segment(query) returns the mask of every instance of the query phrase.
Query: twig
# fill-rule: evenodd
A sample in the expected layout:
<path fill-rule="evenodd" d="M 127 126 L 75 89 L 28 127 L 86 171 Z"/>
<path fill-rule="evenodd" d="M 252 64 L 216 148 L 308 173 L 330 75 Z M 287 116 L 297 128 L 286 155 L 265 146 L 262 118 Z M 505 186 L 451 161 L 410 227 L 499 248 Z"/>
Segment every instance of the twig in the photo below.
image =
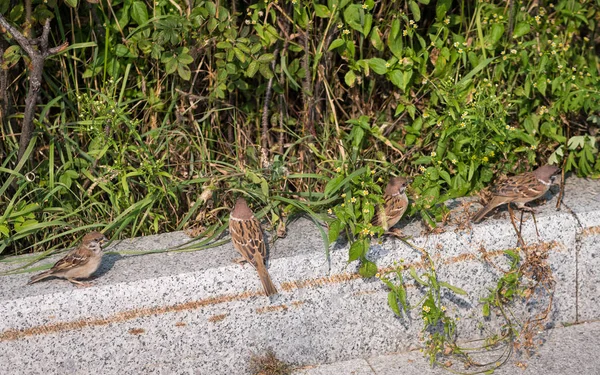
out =
<path fill-rule="evenodd" d="M 25 108 L 21 134 L 19 144 L 19 149 L 17 163 L 21 160 L 31 140 L 33 128 L 33 119 L 40 89 L 42 84 L 43 65 L 46 59 L 50 56 L 64 51 L 68 47 L 68 42 L 53 48 L 48 49 L 48 41 L 50 29 L 50 20 L 46 19 L 41 37 L 36 39 L 28 39 L 20 32 L 15 28 L 0 14 L 0 26 L 3 28 L 2 33 L 8 33 L 14 39 L 29 56 L 31 60 L 31 68 L 29 80 L 29 89 L 25 101 Z"/>
<path fill-rule="evenodd" d="M 269 105 L 271 100 L 273 80 L 275 76 L 275 70 L 277 57 L 279 52 L 279 48 L 276 48 L 274 52 L 273 51 L 274 57 L 271 67 L 273 72 L 273 76 L 269 79 L 266 90 L 265 94 L 265 98 L 263 108 L 262 121 L 262 125 L 261 144 L 263 156 L 268 162 L 269 158 Z"/>
<path fill-rule="evenodd" d="M 514 27 L 514 20 L 515 16 L 514 11 L 514 5 L 515 1 L 513 0 L 509 0 L 509 15 L 508 13 L 509 20 L 509 24 L 508 28 L 507 39 L 510 40 L 512 36 Z"/>

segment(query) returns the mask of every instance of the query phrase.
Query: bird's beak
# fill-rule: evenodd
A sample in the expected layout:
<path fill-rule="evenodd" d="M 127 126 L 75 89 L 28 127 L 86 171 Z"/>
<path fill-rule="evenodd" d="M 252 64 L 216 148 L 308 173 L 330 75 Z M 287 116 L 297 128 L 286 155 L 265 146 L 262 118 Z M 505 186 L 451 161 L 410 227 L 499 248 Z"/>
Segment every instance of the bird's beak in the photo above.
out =
<path fill-rule="evenodd" d="M 107 237 L 104 237 L 100 240 L 100 244 L 103 245 L 109 242 L 109 241 Z"/>

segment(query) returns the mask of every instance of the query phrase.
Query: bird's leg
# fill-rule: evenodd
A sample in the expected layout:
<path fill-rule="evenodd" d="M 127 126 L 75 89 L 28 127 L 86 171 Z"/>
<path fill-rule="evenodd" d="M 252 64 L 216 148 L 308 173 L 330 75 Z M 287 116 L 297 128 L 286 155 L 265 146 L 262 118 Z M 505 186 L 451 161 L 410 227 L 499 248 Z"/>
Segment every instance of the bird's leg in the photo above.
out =
<path fill-rule="evenodd" d="M 522 233 L 522 229 L 523 219 L 524 210 L 520 210 L 521 214 L 520 218 L 519 233 Z"/>
<path fill-rule="evenodd" d="M 539 232 L 535 215 L 535 213 L 533 210 L 531 213 L 533 220 L 536 231 L 537 236 L 538 238 L 538 242 L 541 242 L 540 236 Z"/>
<path fill-rule="evenodd" d="M 521 223 L 522 221 L 522 216 L 524 211 L 530 212 L 533 219 L 536 232 L 538 239 L 538 243 L 540 240 L 540 236 L 535 216 L 536 210 L 523 204 L 518 204 L 518 207 L 521 211 Z"/>
<path fill-rule="evenodd" d="M 509 214 L 511 221 L 512 224 L 516 232 L 518 238 L 517 242 L 517 246 L 525 247 L 525 244 L 523 238 L 522 238 L 520 230 L 517 229 L 514 219 L 514 216 L 513 211 L 509 202 L 508 206 Z"/>
<path fill-rule="evenodd" d="M 72 278 L 67 278 L 68 282 L 69 281 L 78 287 L 89 287 L 93 285 L 92 283 L 88 282 L 83 282 L 76 280 Z"/>

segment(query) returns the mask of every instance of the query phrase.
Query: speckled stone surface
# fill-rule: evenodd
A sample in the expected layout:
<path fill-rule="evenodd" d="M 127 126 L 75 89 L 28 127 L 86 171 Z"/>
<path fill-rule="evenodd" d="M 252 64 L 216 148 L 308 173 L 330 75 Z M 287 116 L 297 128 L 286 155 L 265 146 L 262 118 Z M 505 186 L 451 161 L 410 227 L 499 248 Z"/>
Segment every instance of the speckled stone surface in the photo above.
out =
<path fill-rule="evenodd" d="M 573 212 L 578 222 L 577 253 L 578 272 L 577 277 L 578 291 L 577 295 L 578 319 L 583 321 L 593 319 L 597 319 L 599 315 L 600 298 L 600 181 L 588 179 L 573 179 L 567 179 L 566 190 L 576 192 L 576 194 L 565 194 L 564 204 Z"/>
<path fill-rule="evenodd" d="M 207 250 L 186 253 L 176 252 L 146 255 L 127 255 L 132 251 L 162 250 L 183 245 L 191 240 L 182 232 L 112 243 L 106 251 L 119 253 L 106 255 L 91 288 L 78 288 L 63 280 L 54 279 L 29 286 L 25 285 L 31 273 L 0 277 L 0 362 L 9 364 L 7 374 L 92 374 L 245 374 L 249 356 L 271 347 L 281 359 L 300 365 L 313 365 L 417 348 L 421 325 L 418 311 L 412 311 L 404 318 L 395 317 L 388 306 L 386 287 L 377 279 L 363 280 L 356 275 L 357 263 L 347 264 L 348 250 L 344 244 L 333 245 L 328 259 L 317 227 L 310 220 L 300 219 L 289 225 L 287 237 L 270 245 L 269 273 L 281 294 L 270 298 L 262 296 L 260 283 L 252 266 L 233 263 L 238 256 L 230 243 Z M 450 314 L 460 317 L 459 330 L 461 339 L 481 338 L 480 323 L 493 328 L 496 320 L 482 320 L 480 300 L 496 282 L 501 269 L 507 269 L 508 261 L 501 251 L 517 246 L 517 236 L 503 208 L 478 225 L 464 229 L 449 225 L 438 234 L 426 234 L 418 222 L 401 223 L 404 233 L 413 237 L 411 243 L 427 250 L 434 260 L 439 278 L 467 291 L 467 297 L 445 292 L 444 299 Z M 582 242 L 582 220 L 574 203 L 566 203 L 570 209 L 555 210 L 556 190 L 545 205 L 535 207 L 539 239 L 530 215 L 525 213 L 522 234 L 527 245 L 539 242 L 548 244 L 548 260 L 555 282 L 553 308 L 547 326 L 576 321 L 582 311 L 580 295 L 583 287 L 580 276 L 578 293 L 576 276 L 586 270 L 581 264 L 584 253 L 584 242 L 596 238 L 591 234 Z M 402 261 L 423 273 L 421 252 L 398 240 L 387 238 L 380 245 L 374 242 L 369 254 L 382 270 L 390 269 Z M 537 295 L 514 310 L 524 316 L 552 301 L 548 295 Z M 423 294 L 410 280 L 407 285 L 410 300 L 416 302 Z M 599 211 L 584 203 L 580 208 L 590 224 Z M 567 187 L 567 196 L 577 201 L 577 181 Z M 461 213 L 460 200 L 447 203 Z M 60 255 L 44 262 L 53 263 Z M 0 271 L 8 266 L 0 262 Z"/>
<path fill-rule="evenodd" d="M 520 355 L 512 358 L 505 364 L 492 373 L 499 375 L 537 375 L 541 374 L 558 375 L 567 375 L 575 372 L 583 374 L 597 374 L 600 367 L 600 359 L 597 354 L 597 349 L 600 345 L 600 322 L 594 322 L 549 330 L 545 335 L 543 344 L 539 346 L 532 356 Z M 293 375 L 364 375 L 447 375 L 449 371 L 438 366 L 431 367 L 428 362 L 418 350 L 400 353 L 390 354 L 323 365 L 307 369 L 297 369 Z M 494 357 L 489 353 L 485 353 L 489 363 L 494 363 Z M 453 368 L 457 372 L 473 373 L 463 368 Z"/>

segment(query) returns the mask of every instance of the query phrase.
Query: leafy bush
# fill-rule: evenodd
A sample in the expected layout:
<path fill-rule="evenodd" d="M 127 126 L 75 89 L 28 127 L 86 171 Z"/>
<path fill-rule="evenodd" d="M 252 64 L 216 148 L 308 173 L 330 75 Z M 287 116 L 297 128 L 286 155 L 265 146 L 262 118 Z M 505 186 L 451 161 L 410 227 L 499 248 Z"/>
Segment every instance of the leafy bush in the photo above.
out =
<path fill-rule="evenodd" d="M 36 140 L 23 164 L 16 165 L 20 115 L 25 101 L 22 87 L 27 80 L 28 58 L 6 33 L 0 45 L 3 60 L 0 81 L 2 112 L 1 139 L 0 254 L 51 248 L 73 240 L 78 228 L 105 227 L 115 236 L 130 236 L 199 226 L 212 232 L 222 229 L 223 206 L 230 204 L 232 191 L 245 188 L 266 208 L 262 212 L 277 226 L 294 211 L 308 211 L 314 216 L 341 202 L 340 194 L 356 183 L 348 179 L 336 194 L 323 194 L 329 180 L 339 178 L 335 168 L 342 166 L 346 177 L 366 168 L 382 177 L 391 172 L 414 176 L 409 216 L 417 213 L 432 226 L 444 213 L 437 203 L 481 189 L 498 174 L 518 172 L 549 160 L 583 176 L 597 175 L 600 170 L 595 139 L 599 115 L 598 40 L 599 3 L 569 0 L 521 3 L 415 0 L 376 3 L 372 0 L 356 3 L 347 0 L 238 3 L 127 0 L 110 2 L 33 2 L 29 19 L 25 3 L 11 4 L 0 0 L 0 13 L 31 38 L 46 18 L 52 19 L 51 43 L 70 42 L 70 48 L 46 62 L 44 83 L 35 123 Z"/>

